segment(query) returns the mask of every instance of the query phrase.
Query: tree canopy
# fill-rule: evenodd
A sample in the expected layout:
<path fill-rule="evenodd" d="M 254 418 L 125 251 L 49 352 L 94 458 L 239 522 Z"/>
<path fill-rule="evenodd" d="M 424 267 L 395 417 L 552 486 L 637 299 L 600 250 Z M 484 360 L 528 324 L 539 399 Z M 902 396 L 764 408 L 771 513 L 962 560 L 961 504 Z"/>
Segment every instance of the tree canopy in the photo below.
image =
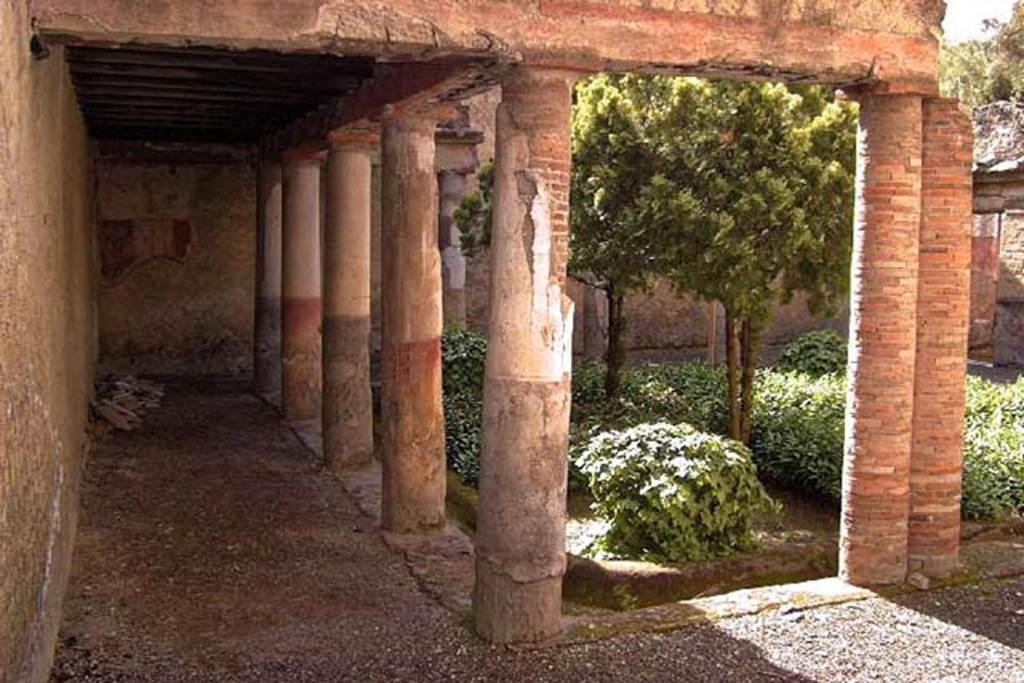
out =
<path fill-rule="evenodd" d="M 1010 20 L 1006 22 L 990 21 L 986 23 L 991 37 L 985 39 L 968 41 L 953 45 L 947 44 L 942 47 L 940 66 L 940 88 L 946 96 L 955 97 L 973 107 L 1001 100 L 1020 100 L 1024 94 L 1024 3 L 1017 2 Z"/>

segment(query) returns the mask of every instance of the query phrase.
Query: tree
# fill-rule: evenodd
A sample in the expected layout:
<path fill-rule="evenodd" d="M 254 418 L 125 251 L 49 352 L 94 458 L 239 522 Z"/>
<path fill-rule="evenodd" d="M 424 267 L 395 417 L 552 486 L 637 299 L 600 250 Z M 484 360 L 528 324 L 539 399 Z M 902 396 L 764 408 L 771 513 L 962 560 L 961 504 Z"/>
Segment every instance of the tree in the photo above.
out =
<path fill-rule="evenodd" d="M 647 143 L 644 118 L 647 114 L 619 85 L 621 78 L 609 75 L 600 75 L 582 82 L 577 88 L 572 127 L 573 171 L 571 185 L 571 227 L 569 268 L 576 278 L 605 292 L 608 305 L 608 345 L 606 351 L 605 392 L 607 396 L 617 396 L 626 357 L 625 338 L 626 325 L 625 295 L 646 288 L 656 266 L 655 242 L 649 235 L 650 221 L 642 198 L 652 168 L 657 164 L 657 150 Z"/>
<path fill-rule="evenodd" d="M 986 28 L 990 34 L 988 38 L 943 45 L 940 57 L 940 87 L 944 95 L 957 98 L 971 106 L 975 107 L 1001 100 L 1019 100 L 1024 94 L 1024 3 L 1017 2 L 1010 20 L 1005 23 L 993 20 L 986 21 Z"/>
<path fill-rule="evenodd" d="M 833 101 L 828 92 L 820 88 L 789 89 L 779 84 L 708 82 L 694 79 L 664 78 L 652 88 L 649 77 L 629 76 L 622 83 L 639 97 L 657 97 L 646 109 L 648 142 L 657 152 L 658 162 L 642 195 L 660 269 L 681 291 L 721 302 L 725 310 L 730 436 L 744 442 L 749 441 L 754 375 L 765 329 L 775 304 L 789 301 L 796 291 L 807 291 L 812 311 L 824 312 L 847 291 L 851 247 L 856 114 L 853 105 Z"/>
<path fill-rule="evenodd" d="M 573 122 L 573 174 L 571 184 L 570 273 L 608 293 L 609 313 L 606 394 L 616 394 L 624 358 L 625 294 L 645 288 L 653 276 L 666 276 L 679 291 L 722 303 L 725 313 L 731 437 L 749 440 L 753 379 L 764 331 L 775 304 L 790 300 L 796 291 L 806 291 L 812 312 L 827 312 L 847 291 L 851 246 L 856 108 L 834 100 L 830 90 L 813 87 L 791 89 L 775 84 L 714 83 L 690 78 L 631 75 L 599 75 L 577 85 Z M 484 236 L 467 240 L 474 247 L 484 241 L 490 208 L 485 184 L 483 193 L 467 197 L 457 217 L 463 232 Z"/>

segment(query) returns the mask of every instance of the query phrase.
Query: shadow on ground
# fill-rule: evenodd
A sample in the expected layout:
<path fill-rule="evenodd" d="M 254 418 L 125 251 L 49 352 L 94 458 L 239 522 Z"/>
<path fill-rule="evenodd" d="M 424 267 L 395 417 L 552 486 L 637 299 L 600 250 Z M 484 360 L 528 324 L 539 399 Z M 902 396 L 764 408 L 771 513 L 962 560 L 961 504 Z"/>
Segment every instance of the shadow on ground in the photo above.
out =
<path fill-rule="evenodd" d="M 52 681 L 424 681 L 431 680 L 528 681 L 813 680 L 770 663 L 759 647 L 706 624 L 670 634 L 640 634 L 516 652 L 483 644 L 467 628 L 468 619 L 443 609 L 420 591 L 399 554 L 385 546 L 371 522 L 279 420 L 271 408 L 230 382 L 169 386 L 163 406 L 147 415 L 140 431 L 114 434 L 96 445 L 85 471 L 73 570 Z"/>

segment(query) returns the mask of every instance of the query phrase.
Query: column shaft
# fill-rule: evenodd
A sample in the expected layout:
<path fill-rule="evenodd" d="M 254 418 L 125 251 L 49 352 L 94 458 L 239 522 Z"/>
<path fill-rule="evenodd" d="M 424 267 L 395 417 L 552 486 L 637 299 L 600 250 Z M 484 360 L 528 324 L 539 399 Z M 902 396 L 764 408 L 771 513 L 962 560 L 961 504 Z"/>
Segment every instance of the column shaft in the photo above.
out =
<path fill-rule="evenodd" d="M 325 464 L 334 471 L 369 462 L 373 454 L 373 412 L 370 382 L 370 242 L 371 220 L 371 144 L 365 140 L 333 144 L 328 158 L 325 190 L 326 208 L 324 236 L 323 386 L 322 431 Z"/>
<path fill-rule="evenodd" d="M 492 233 L 489 339 L 484 394 L 484 439 L 479 494 L 474 602 L 476 628 L 483 637 L 496 642 L 534 641 L 553 636 L 561 630 L 561 583 L 565 568 L 566 491 L 573 307 L 565 292 L 568 249 L 568 191 L 570 168 L 571 74 L 516 66 L 503 81 L 503 99 L 497 114 L 493 228 Z"/>
<path fill-rule="evenodd" d="M 282 170 L 279 162 L 265 161 L 260 164 L 257 193 L 257 265 L 254 335 L 254 390 L 261 395 L 273 395 L 280 391 L 281 381 L 281 323 L 282 249 Z"/>
<path fill-rule="evenodd" d="M 451 170 L 446 170 L 438 174 L 440 214 L 439 219 L 440 243 L 442 254 L 443 303 L 444 326 L 466 327 L 466 260 L 461 248 L 461 234 L 454 217 L 465 192 L 466 178 L 464 174 Z"/>
<path fill-rule="evenodd" d="M 383 467 L 382 525 L 386 530 L 405 533 L 443 527 L 446 483 L 444 425 L 441 391 L 442 282 L 438 236 L 438 197 L 434 162 L 436 121 L 428 118 L 400 118 L 385 123 L 382 142 L 382 210 L 381 435 Z"/>
<path fill-rule="evenodd" d="M 847 401 L 839 575 L 857 585 L 901 583 L 906 576 L 911 438 L 913 414 L 919 229 L 921 201 L 921 99 L 916 96 L 868 96 L 861 100 L 851 294 L 849 382 Z"/>
<path fill-rule="evenodd" d="M 918 293 L 914 428 L 910 483 L 909 569 L 937 578 L 950 575 L 957 566 L 960 535 L 960 505 L 967 342 L 969 321 L 972 209 L 972 125 L 955 100 L 927 99 L 923 106 L 922 197 Z"/>
<path fill-rule="evenodd" d="M 320 158 L 299 157 L 286 160 L 284 164 L 282 326 L 282 405 L 287 419 L 299 421 L 314 420 L 321 415 L 321 344 L 320 335 L 321 313 L 321 275 L 319 222 Z"/>

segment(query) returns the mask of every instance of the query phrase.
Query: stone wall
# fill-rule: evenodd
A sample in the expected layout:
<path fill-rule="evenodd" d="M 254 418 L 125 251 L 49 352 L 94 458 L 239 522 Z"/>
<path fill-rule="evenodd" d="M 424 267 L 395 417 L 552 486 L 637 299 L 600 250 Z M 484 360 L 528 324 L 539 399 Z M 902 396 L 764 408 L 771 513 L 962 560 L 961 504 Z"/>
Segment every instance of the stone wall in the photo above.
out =
<path fill-rule="evenodd" d="M 89 154 L 86 134 L 75 102 L 61 47 L 51 47 L 49 57 L 36 61 L 30 53 L 31 28 L 24 2 L 5 0 L 0 3 L 0 681 L 8 683 L 46 680 L 51 661 L 76 525 L 80 474 L 86 451 L 87 404 L 90 397 L 96 349 Z"/>
<path fill-rule="evenodd" d="M 1003 365 L 1024 365 L 1024 206 L 1010 209 L 1004 214 L 1000 244 L 1000 259 L 999 276 L 996 287 L 996 310 L 994 340 L 995 345 L 994 362 Z M 1024 204 L 1023 196 L 1017 199 L 1017 203 Z"/>
<path fill-rule="evenodd" d="M 102 157 L 97 160 L 97 230 L 101 255 L 101 283 L 99 299 L 100 371 L 106 373 L 153 373 L 186 376 L 211 375 L 245 375 L 251 371 L 254 307 L 255 241 L 255 170 L 247 161 L 213 163 L 157 162 Z"/>

